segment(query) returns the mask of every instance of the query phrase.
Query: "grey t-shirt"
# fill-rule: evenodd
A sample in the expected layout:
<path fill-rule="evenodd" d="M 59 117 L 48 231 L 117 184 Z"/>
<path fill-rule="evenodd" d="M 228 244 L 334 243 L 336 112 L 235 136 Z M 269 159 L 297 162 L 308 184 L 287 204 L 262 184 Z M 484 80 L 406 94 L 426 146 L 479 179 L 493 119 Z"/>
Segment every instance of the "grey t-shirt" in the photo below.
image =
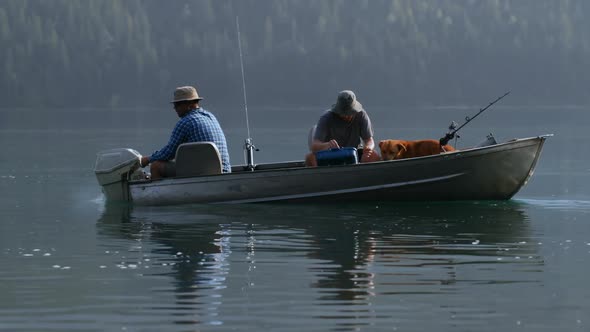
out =
<path fill-rule="evenodd" d="M 351 122 L 347 122 L 328 109 L 320 118 L 317 125 L 314 138 L 323 142 L 327 142 L 333 139 L 337 141 L 340 147 L 358 147 L 362 141 L 373 137 L 373 131 L 370 119 L 367 113 L 363 110 L 355 115 Z"/>

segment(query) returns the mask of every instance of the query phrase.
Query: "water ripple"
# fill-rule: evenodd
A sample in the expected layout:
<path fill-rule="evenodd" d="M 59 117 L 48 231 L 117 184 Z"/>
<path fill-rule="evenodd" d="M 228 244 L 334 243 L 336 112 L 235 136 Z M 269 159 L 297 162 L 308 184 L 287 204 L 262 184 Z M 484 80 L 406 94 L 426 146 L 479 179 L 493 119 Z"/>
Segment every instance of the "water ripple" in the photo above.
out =
<path fill-rule="evenodd" d="M 590 201 L 584 200 L 575 200 L 553 199 L 519 199 L 519 201 L 528 204 L 541 207 L 550 209 L 565 210 L 569 210 L 590 211 Z"/>

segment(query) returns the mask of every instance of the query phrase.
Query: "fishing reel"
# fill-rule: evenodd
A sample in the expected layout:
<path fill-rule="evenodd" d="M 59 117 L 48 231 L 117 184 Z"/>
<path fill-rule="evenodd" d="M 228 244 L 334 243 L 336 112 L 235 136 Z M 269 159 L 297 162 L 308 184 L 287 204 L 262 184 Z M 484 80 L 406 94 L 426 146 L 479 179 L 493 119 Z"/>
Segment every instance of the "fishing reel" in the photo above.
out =
<path fill-rule="evenodd" d="M 458 124 L 454 121 L 452 121 L 448 128 L 450 132 L 454 130 L 458 127 Z"/>
<path fill-rule="evenodd" d="M 448 142 L 454 138 L 460 138 L 460 137 L 457 133 L 458 124 L 454 121 L 452 121 L 448 128 L 449 130 L 445 135 L 444 137 L 439 140 L 441 146 L 448 144 Z"/>
<path fill-rule="evenodd" d="M 449 133 L 453 133 L 453 137 L 457 139 L 460 138 L 460 134 L 459 136 L 456 130 L 458 128 L 458 124 L 454 121 L 453 120 L 449 126 Z M 466 121 L 468 121 L 470 120 L 469 116 L 467 116 L 466 119 Z"/>

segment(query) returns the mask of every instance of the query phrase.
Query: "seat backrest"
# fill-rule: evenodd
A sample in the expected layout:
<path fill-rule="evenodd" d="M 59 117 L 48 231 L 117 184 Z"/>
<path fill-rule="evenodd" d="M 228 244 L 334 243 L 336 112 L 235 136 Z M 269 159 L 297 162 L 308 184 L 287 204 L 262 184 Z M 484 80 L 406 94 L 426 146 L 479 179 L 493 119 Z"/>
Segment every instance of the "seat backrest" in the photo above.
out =
<path fill-rule="evenodd" d="M 176 163 L 176 176 L 179 177 L 222 174 L 222 164 L 220 154 L 215 144 L 211 142 L 193 142 L 191 143 L 184 143 L 179 146 L 177 150 L 175 159 Z"/>

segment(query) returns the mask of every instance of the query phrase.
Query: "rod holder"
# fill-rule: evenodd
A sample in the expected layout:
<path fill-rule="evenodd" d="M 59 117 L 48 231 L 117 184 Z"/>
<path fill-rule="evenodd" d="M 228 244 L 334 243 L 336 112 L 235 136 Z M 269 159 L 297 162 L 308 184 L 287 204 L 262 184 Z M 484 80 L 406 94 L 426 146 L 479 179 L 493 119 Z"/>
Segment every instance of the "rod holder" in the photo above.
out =
<path fill-rule="evenodd" d="M 252 138 L 248 138 L 245 140 L 244 149 L 246 159 L 247 169 L 250 171 L 254 171 L 255 167 L 254 160 L 254 151 L 259 151 L 253 144 Z"/>

